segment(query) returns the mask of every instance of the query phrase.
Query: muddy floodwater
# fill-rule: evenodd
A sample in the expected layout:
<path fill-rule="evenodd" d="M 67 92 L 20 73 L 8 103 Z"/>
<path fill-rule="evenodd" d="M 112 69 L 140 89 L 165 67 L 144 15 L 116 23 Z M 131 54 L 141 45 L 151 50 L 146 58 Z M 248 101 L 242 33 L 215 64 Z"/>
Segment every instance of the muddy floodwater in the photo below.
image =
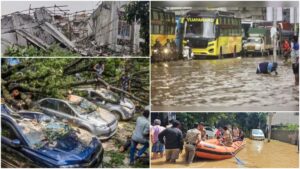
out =
<path fill-rule="evenodd" d="M 238 152 L 236 156 L 246 164 L 243 166 L 237 165 L 235 158 L 223 160 L 216 161 L 212 160 L 196 159 L 191 165 L 187 165 L 183 162 L 184 158 L 184 151 L 180 156 L 180 157 L 175 164 L 165 163 L 163 159 L 151 160 L 151 168 L 182 168 L 186 167 L 197 168 L 239 168 L 243 167 L 256 168 L 299 168 L 299 155 L 297 146 L 285 143 L 279 141 L 273 140 L 269 143 L 266 141 L 256 141 L 247 139 L 245 148 Z"/>
<path fill-rule="evenodd" d="M 277 111 L 281 110 L 286 111 L 298 110 L 299 96 L 298 98 L 299 91 L 298 87 L 294 86 L 294 76 L 290 64 L 285 64 L 278 58 L 278 75 L 268 75 L 256 74 L 257 65 L 261 62 L 267 61 L 271 61 L 271 58 L 259 57 L 255 58 L 232 58 L 220 60 L 198 60 L 180 61 L 157 63 L 152 63 L 151 84 L 151 89 L 152 110 L 157 111 L 163 110 L 170 111 L 175 110 L 180 111 L 194 110 L 192 111 L 207 110 L 221 111 L 228 110 L 247 111 L 264 110 Z"/>

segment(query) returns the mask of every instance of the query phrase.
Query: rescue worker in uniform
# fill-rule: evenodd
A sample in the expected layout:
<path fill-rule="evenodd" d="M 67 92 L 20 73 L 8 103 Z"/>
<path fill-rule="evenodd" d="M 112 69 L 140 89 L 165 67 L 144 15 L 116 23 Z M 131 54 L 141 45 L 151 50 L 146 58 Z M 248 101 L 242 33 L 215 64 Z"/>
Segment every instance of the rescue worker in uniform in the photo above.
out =
<path fill-rule="evenodd" d="M 187 131 L 186 137 L 185 140 L 186 141 L 185 148 L 185 161 L 187 164 L 191 164 L 193 161 L 195 154 L 197 144 L 201 142 L 201 133 L 199 129 L 199 124 L 194 124 L 194 128 Z"/>

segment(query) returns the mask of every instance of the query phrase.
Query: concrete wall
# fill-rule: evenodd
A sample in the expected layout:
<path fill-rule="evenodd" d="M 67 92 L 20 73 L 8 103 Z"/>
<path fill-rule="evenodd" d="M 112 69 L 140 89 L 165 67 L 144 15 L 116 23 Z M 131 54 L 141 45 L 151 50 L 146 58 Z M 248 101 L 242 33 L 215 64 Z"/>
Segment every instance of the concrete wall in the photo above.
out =
<path fill-rule="evenodd" d="M 118 35 L 119 19 L 119 13 L 123 11 L 124 11 L 124 6 L 130 2 L 127 1 L 103 1 L 99 7 L 95 10 L 91 16 L 91 18 L 93 21 L 93 26 L 92 26 L 95 31 L 93 31 L 95 34 L 95 39 L 98 45 L 102 46 L 106 45 L 111 49 L 118 52 L 127 53 L 132 50 L 134 54 L 135 53 L 140 50 L 139 49 L 139 35 L 140 25 L 136 23 L 134 23 L 130 26 L 131 28 L 131 35 L 133 35 L 128 38 L 129 37 L 123 37 Z M 118 39 L 130 40 L 129 44 L 122 45 L 118 44 Z"/>
<path fill-rule="evenodd" d="M 294 131 L 278 130 L 272 130 L 271 135 L 271 139 L 273 139 L 288 143 L 293 144 L 297 144 L 297 143 L 299 139 L 299 131 Z"/>
<path fill-rule="evenodd" d="M 299 113 L 295 112 L 294 113 L 290 112 L 278 112 L 276 113 L 275 113 L 272 119 L 272 125 L 279 125 L 283 124 L 281 125 L 292 124 L 299 124 Z"/>

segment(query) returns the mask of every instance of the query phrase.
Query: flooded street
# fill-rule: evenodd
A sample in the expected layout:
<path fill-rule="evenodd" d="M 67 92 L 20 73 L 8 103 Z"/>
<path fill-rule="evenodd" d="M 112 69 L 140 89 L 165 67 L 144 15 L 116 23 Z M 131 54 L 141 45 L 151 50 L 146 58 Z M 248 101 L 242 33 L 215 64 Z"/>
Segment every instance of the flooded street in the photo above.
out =
<path fill-rule="evenodd" d="M 256 141 L 247 139 L 245 148 L 238 152 L 237 157 L 244 162 L 245 162 L 245 166 L 238 166 L 236 162 L 235 158 L 228 159 L 224 160 L 215 161 L 211 160 L 197 159 L 192 164 L 188 166 L 183 162 L 184 156 L 184 151 L 180 156 L 180 157 L 175 164 L 168 164 L 164 163 L 164 159 L 152 160 L 151 165 L 152 168 L 182 168 L 186 167 L 197 168 L 238 168 L 242 167 L 257 168 L 299 168 L 299 154 L 297 148 L 297 146 L 285 143 L 279 141 L 273 140 L 269 143 L 266 141 Z"/>
<path fill-rule="evenodd" d="M 256 75 L 256 66 L 261 62 L 267 61 L 271 61 L 271 58 L 264 58 L 258 57 L 256 58 L 232 58 L 220 60 L 202 60 L 178 61 L 152 64 L 152 68 L 151 79 L 152 83 L 151 92 L 153 108 L 154 111 L 167 110 L 186 111 L 191 110 L 195 111 L 212 110 L 216 111 L 233 110 L 244 111 L 267 110 L 298 110 L 299 90 L 294 85 L 294 76 L 290 65 L 284 65 L 280 59 L 278 59 L 278 75 Z"/>

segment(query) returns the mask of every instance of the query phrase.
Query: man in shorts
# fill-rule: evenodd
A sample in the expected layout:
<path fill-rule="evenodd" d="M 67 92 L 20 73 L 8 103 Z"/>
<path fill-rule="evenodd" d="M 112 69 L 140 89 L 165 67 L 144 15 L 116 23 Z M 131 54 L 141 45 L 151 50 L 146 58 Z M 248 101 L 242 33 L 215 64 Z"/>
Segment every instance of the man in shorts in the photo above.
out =
<path fill-rule="evenodd" d="M 161 121 L 159 119 L 155 119 L 154 121 L 154 125 L 151 129 L 151 141 L 153 145 L 152 147 L 152 151 L 153 155 L 152 159 L 156 159 L 159 158 L 158 156 L 160 153 L 160 158 L 164 157 L 163 156 L 164 150 L 164 145 L 158 140 L 158 136 L 165 128 L 163 126 L 159 126 L 161 125 Z"/>

